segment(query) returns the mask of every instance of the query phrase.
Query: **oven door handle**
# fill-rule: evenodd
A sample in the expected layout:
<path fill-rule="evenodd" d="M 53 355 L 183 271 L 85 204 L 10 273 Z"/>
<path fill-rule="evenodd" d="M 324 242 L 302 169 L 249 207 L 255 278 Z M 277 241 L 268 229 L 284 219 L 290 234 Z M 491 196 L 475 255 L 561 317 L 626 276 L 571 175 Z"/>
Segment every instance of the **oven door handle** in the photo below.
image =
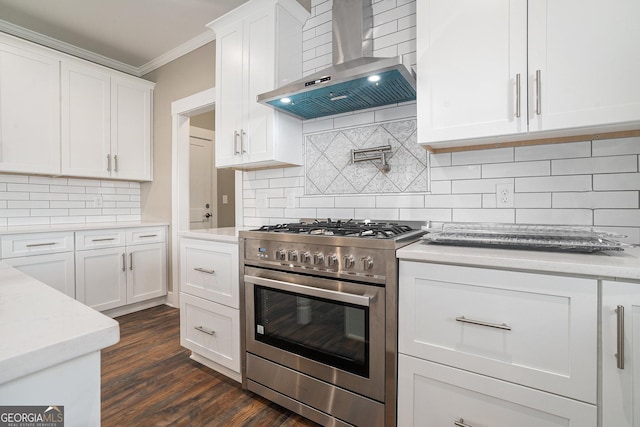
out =
<path fill-rule="evenodd" d="M 245 282 L 264 286 L 290 292 L 302 294 L 306 296 L 311 296 L 362 306 L 369 307 L 371 302 L 375 299 L 375 295 L 360 295 L 349 293 L 318 288 L 270 279 L 247 275 L 243 276 Z"/>

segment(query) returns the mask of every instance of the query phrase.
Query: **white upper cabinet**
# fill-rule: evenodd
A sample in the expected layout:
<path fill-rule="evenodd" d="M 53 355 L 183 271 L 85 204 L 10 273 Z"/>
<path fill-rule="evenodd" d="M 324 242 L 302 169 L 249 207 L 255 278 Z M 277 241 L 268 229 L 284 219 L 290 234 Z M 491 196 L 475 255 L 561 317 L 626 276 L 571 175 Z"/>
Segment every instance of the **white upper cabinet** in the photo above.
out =
<path fill-rule="evenodd" d="M 0 171 L 9 172 L 47 174 L 60 174 L 60 84 L 59 59 L 52 55 L 46 50 L 13 38 L 3 36 L 0 40 Z"/>
<path fill-rule="evenodd" d="M 595 0 L 586 3 L 578 0 L 492 0 L 479 3 L 471 0 L 425 0 L 417 2 L 418 122 L 418 142 L 435 148 L 501 142 L 639 128 L 640 121 L 640 56 L 631 54 L 640 50 L 640 27 L 633 23 L 640 14 L 640 3 L 635 0 Z"/>
<path fill-rule="evenodd" d="M 100 178 L 112 178 L 136 180 L 151 180 L 151 100 L 153 83 L 111 71 L 101 67 L 74 61 L 62 61 L 62 175 Z"/>
<path fill-rule="evenodd" d="M 309 13 L 295 0 L 251 0 L 219 19 L 209 24 L 216 34 L 216 167 L 231 167 L 250 168 L 302 164 L 302 121 L 283 114 L 256 102 L 257 95 L 271 90 L 285 83 L 302 77 L 302 26 Z"/>

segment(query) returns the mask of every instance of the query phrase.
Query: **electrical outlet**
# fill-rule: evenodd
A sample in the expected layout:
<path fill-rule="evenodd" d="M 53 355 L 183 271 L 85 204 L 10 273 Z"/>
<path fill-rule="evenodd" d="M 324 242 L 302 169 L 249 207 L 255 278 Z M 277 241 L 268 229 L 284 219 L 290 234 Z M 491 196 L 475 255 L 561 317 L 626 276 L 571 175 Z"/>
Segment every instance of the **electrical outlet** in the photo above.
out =
<path fill-rule="evenodd" d="M 267 193 L 263 191 L 261 191 L 256 193 L 256 207 L 259 208 L 267 208 L 269 207 L 269 203 L 267 195 Z"/>
<path fill-rule="evenodd" d="M 496 204 L 498 208 L 508 208 L 514 206 L 514 184 L 496 184 Z"/>

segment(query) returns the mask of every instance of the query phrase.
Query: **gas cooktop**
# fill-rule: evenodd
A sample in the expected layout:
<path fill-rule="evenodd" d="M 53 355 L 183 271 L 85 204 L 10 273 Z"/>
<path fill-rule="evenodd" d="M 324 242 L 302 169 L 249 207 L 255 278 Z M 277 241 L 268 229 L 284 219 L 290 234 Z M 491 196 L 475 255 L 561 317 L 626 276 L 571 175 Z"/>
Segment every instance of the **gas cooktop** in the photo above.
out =
<path fill-rule="evenodd" d="M 355 221 L 351 220 L 345 221 L 340 220 L 334 221 L 329 219 L 325 221 L 314 220 L 309 222 L 303 221 L 296 223 L 292 223 L 264 226 L 252 231 L 265 232 L 315 235 L 356 237 L 382 239 L 389 239 L 401 236 L 416 231 L 409 225 L 395 223 L 363 221 Z"/>

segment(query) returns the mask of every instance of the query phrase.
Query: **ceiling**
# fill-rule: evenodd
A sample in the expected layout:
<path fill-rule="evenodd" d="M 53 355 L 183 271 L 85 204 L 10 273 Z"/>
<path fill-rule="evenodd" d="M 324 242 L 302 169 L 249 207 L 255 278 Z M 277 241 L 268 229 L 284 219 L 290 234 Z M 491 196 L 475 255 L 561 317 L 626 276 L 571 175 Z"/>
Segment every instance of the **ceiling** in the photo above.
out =
<path fill-rule="evenodd" d="M 141 75 L 181 55 L 214 39 L 214 34 L 205 25 L 248 0 L 0 0 L 0 30 L 9 33 L 131 73 Z M 304 4 L 310 0 L 298 0 Z M 87 58 L 95 54 L 97 58 Z"/>

